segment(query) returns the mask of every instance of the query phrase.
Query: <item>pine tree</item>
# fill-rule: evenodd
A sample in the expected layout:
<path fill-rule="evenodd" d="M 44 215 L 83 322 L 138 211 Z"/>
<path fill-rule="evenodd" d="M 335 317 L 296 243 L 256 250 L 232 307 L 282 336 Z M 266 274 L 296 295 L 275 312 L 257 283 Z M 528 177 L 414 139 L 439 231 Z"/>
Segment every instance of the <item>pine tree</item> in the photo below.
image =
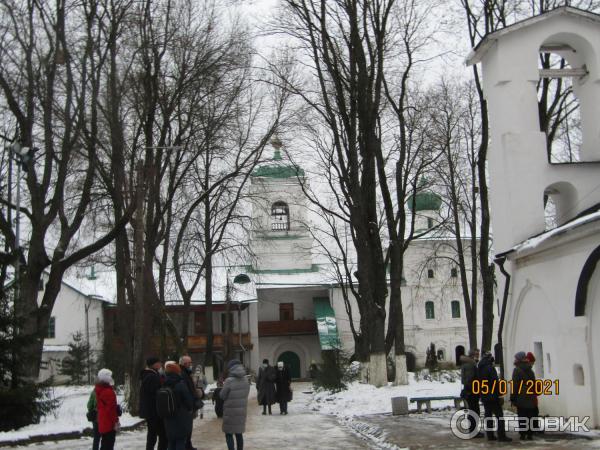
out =
<path fill-rule="evenodd" d="M 48 388 L 51 380 L 45 383 L 39 383 L 32 381 L 23 375 L 23 366 L 24 362 L 20 356 L 19 349 L 36 337 L 17 333 L 19 322 L 15 317 L 11 299 L 7 292 L 0 287 L 0 406 L 0 431 L 10 431 L 34 423 L 38 423 L 41 417 L 49 413 L 56 408 L 58 402 L 50 397 Z"/>
<path fill-rule="evenodd" d="M 426 362 L 425 364 L 427 368 L 431 371 L 435 371 L 438 367 L 438 360 L 436 352 L 435 344 L 433 343 L 432 342 L 426 352 Z"/>
<path fill-rule="evenodd" d="M 62 362 L 62 367 L 60 371 L 61 375 L 67 375 L 70 379 L 69 384 L 78 385 L 86 384 L 87 380 L 88 370 L 91 363 L 88 358 L 90 349 L 89 343 L 84 338 L 81 332 L 76 332 L 73 336 L 73 341 L 69 343 L 68 356 L 65 357 Z"/>

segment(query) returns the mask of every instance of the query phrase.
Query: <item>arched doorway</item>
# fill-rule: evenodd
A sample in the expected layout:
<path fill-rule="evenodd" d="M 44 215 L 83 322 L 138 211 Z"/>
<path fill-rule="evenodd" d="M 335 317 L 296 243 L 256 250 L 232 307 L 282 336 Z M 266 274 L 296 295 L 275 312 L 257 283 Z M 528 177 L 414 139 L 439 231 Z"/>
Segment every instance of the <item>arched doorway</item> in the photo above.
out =
<path fill-rule="evenodd" d="M 464 346 L 460 345 L 457 345 L 455 349 L 455 355 L 456 365 L 458 366 L 462 365 L 461 364 L 460 360 L 461 356 L 465 355 L 465 350 Z"/>
<path fill-rule="evenodd" d="M 414 372 L 416 368 L 416 358 L 413 352 L 405 352 L 407 368 L 408 373 L 409 372 Z"/>
<path fill-rule="evenodd" d="M 291 378 L 300 378 L 301 374 L 300 369 L 300 359 L 298 355 L 294 352 L 290 351 L 286 351 L 280 355 L 277 361 L 283 361 L 286 366 L 290 372 Z"/>

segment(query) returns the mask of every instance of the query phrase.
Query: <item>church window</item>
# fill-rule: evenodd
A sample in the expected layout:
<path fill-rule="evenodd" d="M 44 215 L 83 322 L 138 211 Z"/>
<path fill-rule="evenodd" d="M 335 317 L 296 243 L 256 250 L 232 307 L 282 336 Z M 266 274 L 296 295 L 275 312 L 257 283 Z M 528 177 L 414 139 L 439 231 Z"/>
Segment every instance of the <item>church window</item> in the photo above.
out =
<path fill-rule="evenodd" d="M 56 325 L 56 318 L 53 316 L 49 318 L 48 325 L 47 335 L 46 337 L 51 339 L 56 337 L 56 329 L 55 331 Z"/>
<path fill-rule="evenodd" d="M 272 229 L 274 231 L 286 231 L 290 229 L 289 210 L 288 206 L 285 202 L 279 201 L 273 204 L 271 209 Z"/>
<path fill-rule="evenodd" d="M 280 320 L 283 321 L 294 320 L 294 314 L 293 303 L 281 303 L 280 306 Z"/>
<path fill-rule="evenodd" d="M 428 217 L 427 220 L 427 228 L 429 229 L 433 228 L 434 224 L 433 219 Z"/>
<path fill-rule="evenodd" d="M 452 318 L 459 318 L 461 317 L 460 312 L 460 302 L 455 300 L 451 302 L 451 306 Z"/>
<path fill-rule="evenodd" d="M 438 349 L 437 352 L 437 357 L 438 361 L 444 361 L 445 359 L 445 353 L 444 349 Z"/>
<path fill-rule="evenodd" d="M 434 302 L 432 301 L 428 301 L 424 303 L 426 304 L 425 305 L 426 319 L 433 319 L 435 318 L 434 309 Z"/>
<path fill-rule="evenodd" d="M 457 268 L 453 267 L 452 269 L 451 267 L 451 277 L 453 278 L 455 278 L 459 275 L 458 274 Z"/>
<path fill-rule="evenodd" d="M 428 269 L 427 271 L 427 275 L 430 279 L 434 278 L 434 270 L 432 269 Z"/>

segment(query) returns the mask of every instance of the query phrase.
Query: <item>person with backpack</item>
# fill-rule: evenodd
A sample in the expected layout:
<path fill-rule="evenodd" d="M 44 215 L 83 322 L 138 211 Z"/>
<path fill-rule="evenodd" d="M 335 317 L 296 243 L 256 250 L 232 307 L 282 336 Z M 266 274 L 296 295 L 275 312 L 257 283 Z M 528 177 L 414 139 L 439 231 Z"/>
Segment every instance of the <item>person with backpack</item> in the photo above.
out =
<path fill-rule="evenodd" d="M 116 394 L 113 387 L 114 381 L 112 377 L 112 373 L 109 369 L 103 368 L 98 372 L 97 381 L 94 392 L 96 397 L 97 413 L 98 431 L 100 435 L 100 450 L 114 450 L 116 434 L 119 428 L 118 409 Z"/>
<path fill-rule="evenodd" d="M 193 410 L 193 418 L 198 417 L 198 411 L 202 409 L 203 405 L 202 398 L 204 397 L 204 393 L 203 389 L 197 387 L 195 382 L 192 377 L 193 373 L 193 365 L 192 358 L 188 355 L 184 355 L 179 360 L 179 364 L 181 371 L 181 376 L 184 382 L 193 398 L 194 403 Z M 186 450 L 196 450 L 191 441 L 191 430 L 186 442 Z"/>
<path fill-rule="evenodd" d="M 164 385 L 158 390 L 157 395 L 156 407 L 158 416 L 164 420 L 164 424 L 168 441 L 168 450 L 185 450 L 187 437 L 192 433 L 194 400 L 181 375 L 181 367 L 174 361 L 169 361 L 165 363 L 166 379 Z"/>
<path fill-rule="evenodd" d="M 158 416 L 156 408 L 156 399 L 157 393 L 162 384 L 159 371 L 162 369 L 162 363 L 157 357 L 148 357 L 146 361 L 146 368 L 141 372 L 140 377 L 139 412 L 140 417 L 146 419 L 147 429 L 146 446 L 146 450 L 154 450 L 155 446 L 158 440 L 158 450 L 167 450 L 167 440 L 162 419 Z"/>
<path fill-rule="evenodd" d="M 96 399 L 95 388 L 90 394 L 87 404 L 87 411 L 86 416 L 88 421 L 92 422 L 93 430 L 93 439 L 92 450 L 99 450 L 100 442 L 101 437 L 98 430 L 97 411 L 97 403 Z"/>
<path fill-rule="evenodd" d="M 267 415 L 267 407 L 268 409 L 268 414 L 272 415 L 271 407 L 276 401 L 276 395 L 275 384 L 277 376 L 275 368 L 269 365 L 268 359 L 264 359 L 263 363 L 259 369 L 258 375 L 256 381 L 256 386 L 258 393 L 257 398 L 259 405 L 263 405 L 263 415 Z"/>
<path fill-rule="evenodd" d="M 248 380 L 246 378 L 246 370 L 239 360 L 234 359 L 229 362 L 227 367 L 228 371 L 228 376 L 220 393 L 220 397 L 224 402 L 223 420 L 222 429 L 225 435 L 228 450 L 236 450 L 233 436 L 235 435 L 237 450 L 243 450 L 243 434 L 245 431 L 245 426 L 247 414 L 247 406 L 250 387 Z"/>

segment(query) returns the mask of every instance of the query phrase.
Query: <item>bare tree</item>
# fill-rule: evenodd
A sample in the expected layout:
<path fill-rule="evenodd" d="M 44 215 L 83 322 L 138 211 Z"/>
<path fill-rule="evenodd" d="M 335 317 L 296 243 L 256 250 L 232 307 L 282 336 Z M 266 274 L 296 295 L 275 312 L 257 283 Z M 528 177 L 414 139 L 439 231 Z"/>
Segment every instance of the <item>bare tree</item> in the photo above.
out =
<path fill-rule="evenodd" d="M 98 102 L 106 62 L 106 43 L 101 39 L 96 19 L 103 10 L 100 2 L 91 0 L 73 5 L 60 1 L 52 3 L 6 1 L 2 3 L 2 35 L 0 43 L 0 86 L 5 114 L 13 116 L 16 126 L 10 139 L 19 146 L 29 148 L 29 159 L 21 162 L 25 173 L 25 202 L 20 211 L 25 221 L 22 227 L 26 234 L 26 245 L 17 242 L 11 226 L 4 214 L 0 215 L 2 233 L 19 262 L 17 312 L 23 319 L 21 333 L 35 338 L 32 344 L 23 349 L 23 357 L 27 362 L 25 375 L 37 379 L 48 322 L 66 269 L 109 244 L 128 221 L 133 210 L 129 208 L 114 224 L 106 223 L 106 233 L 99 233 L 91 228 L 87 215 L 92 207 L 110 207 L 98 190 L 96 161 L 99 148 L 101 123 Z M 45 271 L 48 275 L 42 299 L 38 307 L 38 287 Z"/>

